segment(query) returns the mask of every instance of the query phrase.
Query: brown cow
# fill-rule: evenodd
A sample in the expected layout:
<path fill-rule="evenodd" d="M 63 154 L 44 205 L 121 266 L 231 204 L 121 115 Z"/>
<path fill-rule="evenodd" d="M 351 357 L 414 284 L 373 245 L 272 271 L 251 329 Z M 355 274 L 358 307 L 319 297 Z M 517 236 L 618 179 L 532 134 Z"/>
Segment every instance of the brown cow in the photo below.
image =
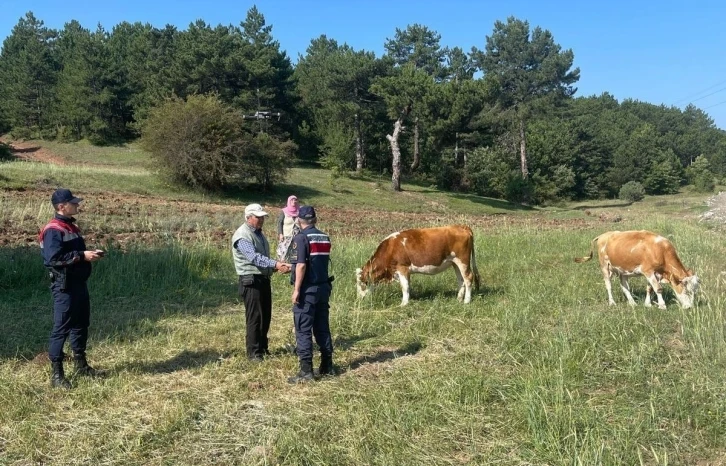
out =
<path fill-rule="evenodd" d="M 651 290 L 655 289 L 659 309 L 667 308 L 662 296 L 661 283 L 670 283 L 681 306 L 686 309 L 692 307 L 699 284 L 699 278 L 683 266 L 671 242 L 664 237 L 648 231 L 611 231 L 594 238 L 589 256 L 574 259 L 577 263 L 591 260 L 596 247 L 608 295 L 610 305 L 614 305 L 610 278 L 614 273 L 620 277 L 621 287 L 630 305 L 635 305 L 627 280 L 634 275 L 642 275 L 646 277 L 648 284 L 644 306 L 651 307 Z"/>
<path fill-rule="evenodd" d="M 391 234 L 380 243 L 373 255 L 362 268 L 356 269 L 356 278 L 358 293 L 362 299 L 377 283 L 390 281 L 397 279 L 401 285 L 403 296 L 401 306 L 408 305 L 410 273 L 437 274 L 453 266 L 459 283 L 458 300 L 467 303 L 471 301 L 472 282 L 477 290 L 481 280 L 476 266 L 473 231 L 467 226 L 455 225 L 442 227 L 405 230 Z"/>

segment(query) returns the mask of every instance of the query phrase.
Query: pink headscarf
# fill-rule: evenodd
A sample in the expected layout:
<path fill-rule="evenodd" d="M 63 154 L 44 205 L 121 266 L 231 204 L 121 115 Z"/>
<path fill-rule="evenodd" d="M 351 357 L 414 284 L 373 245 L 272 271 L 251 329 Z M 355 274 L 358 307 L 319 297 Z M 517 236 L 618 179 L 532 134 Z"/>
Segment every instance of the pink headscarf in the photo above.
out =
<path fill-rule="evenodd" d="M 296 217 L 298 216 L 299 208 L 298 206 L 295 206 L 293 201 L 298 199 L 295 195 L 292 195 L 288 197 L 288 198 L 286 207 L 282 209 L 283 211 L 287 216 Z"/>

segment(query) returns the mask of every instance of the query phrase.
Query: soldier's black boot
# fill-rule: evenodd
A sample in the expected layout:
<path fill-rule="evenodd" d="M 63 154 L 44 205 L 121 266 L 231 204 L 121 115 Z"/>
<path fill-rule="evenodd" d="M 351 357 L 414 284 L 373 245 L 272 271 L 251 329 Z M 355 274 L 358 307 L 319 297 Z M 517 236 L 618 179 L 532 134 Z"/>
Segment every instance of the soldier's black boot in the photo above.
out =
<path fill-rule="evenodd" d="M 301 383 L 305 383 L 314 380 L 312 365 L 312 361 L 300 361 L 300 370 L 297 375 L 292 377 L 288 378 L 288 383 L 293 384 Z"/>
<path fill-rule="evenodd" d="M 93 368 L 88 364 L 85 354 L 79 355 L 74 355 L 75 369 L 75 373 L 78 375 L 92 377 L 96 377 L 100 375 L 100 371 Z"/>
<path fill-rule="evenodd" d="M 321 376 L 332 376 L 336 375 L 332 359 L 332 354 L 321 354 L 321 363 L 316 375 Z"/>
<path fill-rule="evenodd" d="M 70 382 L 65 378 L 63 365 L 61 360 L 57 362 L 51 362 L 52 370 L 51 382 L 51 386 L 55 388 L 70 389 L 72 386 Z"/>

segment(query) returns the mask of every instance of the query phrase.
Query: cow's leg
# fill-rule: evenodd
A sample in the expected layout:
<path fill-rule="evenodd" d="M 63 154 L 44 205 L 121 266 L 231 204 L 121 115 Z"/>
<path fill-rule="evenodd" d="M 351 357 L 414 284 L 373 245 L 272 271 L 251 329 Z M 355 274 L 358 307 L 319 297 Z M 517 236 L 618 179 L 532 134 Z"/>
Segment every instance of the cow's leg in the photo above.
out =
<path fill-rule="evenodd" d="M 634 306 L 636 305 L 635 300 L 634 300 L 630 290 L 628 281 L 628 277 L 623 274 L 620 275 L 621 288 L 627 299 L 630 306 Z"/>
<path fill-rule="evenodd" d="M 612 289 L 611 276 L 612 274 L 608 266 L 603 266 L 602 271 L 606 288 L 608 295 L 608 301 L 609 305 L 617 305 L 613 298 Z"/>
<path fill-rule="evenodd" d="M 650 275 L 646 275 L 646 279 L 648 280 L 648 291 L 647 304 L 650 305 L 650 289 L 652 288 L 655 292 L 657 297 L 657 301 L 659 309 L 665 310 L 666 306 L 662 294 L 662 289 L 658 275 L 654 273 Z"/>
<path fill-rule="evenodd" d="M 402 298 L 401 306 L 404 306 L 408 304 L 410 297 L 410 276 L 408 270 L 399 269 L 395 272 L 398 277 L 401 286 L 402 292 L 403 297 Z"/>
<path fill-rule="evenodd" d="M 646 289 L 646 294 L 644 302 L 644 306 L 647 307 L 652 307 L 651 300 L 651 293 L 653 288 L 649 283 Z"/>
<path fill-rule="evenodd" d="M 466 303 L 470 303 L 471 299 L 472 280 L 471 279 L 472 274 L 467 265 L 457 258 L 453 260 L 454 265 L 453 267 L 457 277 L 459 287 L 458 290 L 457 299 Z"/>

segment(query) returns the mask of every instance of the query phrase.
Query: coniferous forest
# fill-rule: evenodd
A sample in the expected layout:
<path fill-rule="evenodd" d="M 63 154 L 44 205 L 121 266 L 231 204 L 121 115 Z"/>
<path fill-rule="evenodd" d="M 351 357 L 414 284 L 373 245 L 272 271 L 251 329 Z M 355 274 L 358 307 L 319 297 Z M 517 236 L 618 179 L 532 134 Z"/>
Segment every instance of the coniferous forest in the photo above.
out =
<path fill-rule="evenodd" d="M 342 177 L 368 173 L 390 177 L 393 190 L 400 190 L 402 180 L 425 181 L 442 189 L 539 204 L 563 200 L 610 198 L 623 194 L 623 186 L 652 195 L 674 193 L 686 184 L 706 193 L 726 177 L 726 135 L 705 112 L 692 105 L 682 109 L 632 100 L 617 101 L 612 95 L 580 96 L 576 90 L 581 71 L 573 66 L 575 52 L 556 42 L 556 32 L 533 26 L 525 20 L 512 17 L 496 22 L 481 43 L 442 48 L 439 34 L 425 25 L 411 24 L 383 39 L 385 54 L 355 49 L 324 35 L 312 40 L 295 64 L 280 47 L 262 13 L 254 6 L 238 25 L 211 25 L 199 20 L 184 29 L 123 22 L 108 29 L 88 30 L 72 19 L 60 30 L 49 29 L 31 11 L 21 18 L 3 43 L 0 55 L 0 132 L 17 139 L 87 140 L 101 146 L 138 140 L 174 181 L 206 189 L 254 186 L 269 188 L 284 179 L 287 168 L 299 162 L 316 162 Z"/>

